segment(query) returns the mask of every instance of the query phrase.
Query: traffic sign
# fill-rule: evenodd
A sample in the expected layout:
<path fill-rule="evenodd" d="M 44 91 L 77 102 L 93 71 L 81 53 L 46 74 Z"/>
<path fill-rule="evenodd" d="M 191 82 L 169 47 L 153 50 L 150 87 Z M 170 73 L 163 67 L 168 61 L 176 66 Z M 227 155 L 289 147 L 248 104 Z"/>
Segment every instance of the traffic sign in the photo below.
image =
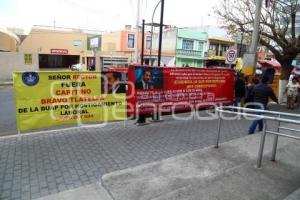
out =
<path fill-rule="evenodd" d="M 235 49 L 230 49 L 228 50 L 227 50 L 226 54 L 226 58 L 225 63 L 228 64 L 234 64 L 236 63 L 237 55 L 237 50 Z"/>

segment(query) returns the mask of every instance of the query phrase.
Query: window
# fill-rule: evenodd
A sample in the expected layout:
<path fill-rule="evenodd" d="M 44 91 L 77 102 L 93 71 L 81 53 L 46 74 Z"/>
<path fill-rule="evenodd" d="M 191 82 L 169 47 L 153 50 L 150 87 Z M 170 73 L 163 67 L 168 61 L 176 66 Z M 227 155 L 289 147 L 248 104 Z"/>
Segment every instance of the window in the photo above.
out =
<path fill-rule="evenodd" d="M 214 50 L 215 52 L 218 48 L 218 45 L 216 44 L 210 44 L 209 49 L 210 50 Z"/>
<path fill-rule="evenodd" d="M 151 42 L 151 36 L 147 36 L 146 39 L 146 49 L 151 49 L 151 45 L 152 47 Z"/>
<path fill-rule="evenodd" d="M 101 62 L 102 68 L 103 69 L 110 67 L 124 67 L 128 66 L 128 58 L 118 57 L 102 57 L 100 58 Z"/>
<path fill-rule="evenodd" d="M 134 48 L 135 44 L 135 35 L 133 34 L 128 34 L 128 48 Z"/>
<path fill-rule="evenodd" d="M 229 46 L 223 45 L 222 46 L 222 51 L 226 52 L 229 48 Z"/>
<path fill-rule="evenodd" d="M 203 44 L 203 42 L 199 42 L 198 51 L 203 51 L 204 42 Z"/>
<path fill-rule="evenodd" d="M 194 41 L 193 40 L 189 40 L 183 39 L 182 44 L 182 49 L 191 50 L 193 50 L 194 45 Z"/>
<path fill-rule="evenodd" d="M 28 65 L 31 65 L 32 63 L 32 54 L 24 54 L 24 63 Z"/>

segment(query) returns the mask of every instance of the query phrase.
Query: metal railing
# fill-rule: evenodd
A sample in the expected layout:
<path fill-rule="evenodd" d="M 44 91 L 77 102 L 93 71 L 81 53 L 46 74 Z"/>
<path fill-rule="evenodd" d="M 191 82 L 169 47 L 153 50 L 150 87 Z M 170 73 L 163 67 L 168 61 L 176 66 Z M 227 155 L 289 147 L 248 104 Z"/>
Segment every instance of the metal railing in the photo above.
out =
<path fill-rule="evenodd" d="M 178 49 L 177 51 L 177 55 L 180 56 L 187 56 L 192 57 L 201 58 L 203 57 L 202 52 L 203 51 L 190 50 L 182 49 Z"/>
<path fill-rule="evenodd" d="M 218 132 L 215 147 L 218 148 L 219 144 L 222 122 L 222 117 L 220 117 L 220 113 L 234 114 L 246 117 L 254 117 L 255 119 L 259 119 L 264 121 L 264 126 L 260 141 L 260 145 L 258 153 L 257 164 L 257 168 L 261 168 L 266 135 L 267 133 L 275 135 L 274 136 L 271 160 L 274 161 L 276 160 L 276 154 L 278 142 L 278 137 L 281 136 L 290 138 L 300 140 L 300 137 L 296 136 L 290 134 L 279 132 L 282 130 L 290 131 L 295 133 L 299 133 L 300 136 L 300 130 L 282 126 L 281 125 L 282 122 L 292 124 L 300 125 L 300 115 L 296 114 L 281 112 L 270 111 L 259 109 L 253 109 L 240 107 L 228 106 L 224 106 L 216 108 L 216 112 L 217 112 L 219 117 L 218 124 Z M 268 130 L 267 123 L 265 123 L 269 120 L 278 122 L 276 131 L 272 131 Z M 288 117 L 291 117 L 295 119 L 289 119 Z"/>

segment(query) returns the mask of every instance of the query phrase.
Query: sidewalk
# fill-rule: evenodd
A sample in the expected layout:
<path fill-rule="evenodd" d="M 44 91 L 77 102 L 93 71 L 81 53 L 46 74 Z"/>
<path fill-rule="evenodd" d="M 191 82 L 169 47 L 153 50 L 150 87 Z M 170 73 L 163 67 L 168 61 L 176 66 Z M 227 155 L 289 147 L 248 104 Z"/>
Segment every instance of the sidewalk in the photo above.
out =
<path fill-rule="evenodd" d="M 146 126 L 138 127 L 129 122 L 124 128 L 123 122 L 117 123 L 111 123 L 104 127 L 84 127 L 75 129 L 59 130 L 38 134 L 26 135 L 19 139 L 18 137 L 0 138 L 0 200 L 23 199 L 34 199 L 66 191 L 75 189 L 97 183 L 104 174 L 119 170 L 130 168 L 140 165 L 165 159 L 209 146 L 213 144 L 216 137 L 217 125 L 217 120 L 207 121 L 200 121 L 195 119 L 175 121 L 166 115 L 163 122 L 159 123 L 153 123 Z M 223 126 L 222 142 L 246 136 L 249 122 L 245 120 L 233 121 Z M 188 113 L 179 116 L 189 115 Z"/>
<path fill-rule="evenodd" d="M 218 150 L 212 147 L 205 149 L 196 151 L 161 161 L 136 167 L 134 168 L 108 174 L 103 176 L 103 184 L 112 195 L 114 200 L 200 200 L 216 200 L 220 199 L 225 200 L 268 200 L 283 199 L 300 187 L 300 148 L 298 143 L 293 140 L 280 138 L 278 157 L 278 162 L 269 161 L 269 156 L 264 157 L 262 169 L 258 169 L 255 167 L 260 137 L 260 133 L 255 135 L 234 140 L 221 145 Z M 267 140 L 265 155 L 271 151 L 271 142 L 272 137 L 268 137 Z M 299 193 L 293 197 L 300 199 Z"/>
<path fill-rule="evenodd" d="M 272 138 L 268 135 L 262 169 L 258 169 L 255 167 L 260 134 L 256 134 L 224 143 L 223 143 L 219 149 L 212 147 L 191 152 L 160 161 L 128 169 L 106 174 L 102 177 L 102 185 L 95 184 L 77 189 L 56 194 L 41 198 L 38 200 L 79 200 L 83 199 L 88 200 L 189 200 L 255 200 L 296 200 L 300 199 L 300 184 L 300 148 L 298 143 L 293 140 L 281 138 L 278 148 L 278 162 L 269 161 L 269 156 L 265 156 L 271 152 Z"/>

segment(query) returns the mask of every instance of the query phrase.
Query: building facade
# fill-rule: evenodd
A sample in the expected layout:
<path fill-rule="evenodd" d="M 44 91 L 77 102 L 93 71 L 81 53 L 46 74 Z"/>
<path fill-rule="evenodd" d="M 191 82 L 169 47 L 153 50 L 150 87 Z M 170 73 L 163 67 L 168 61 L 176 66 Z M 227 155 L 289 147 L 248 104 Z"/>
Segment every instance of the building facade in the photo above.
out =
<path fill-rule="evenodd" d="M 205 50 L 206 49 L 208 36 L 207 33 L 199 32 L 186 29 L 178 29 L 177 31 L 176 52 L 176 66 L 185 66 L 202 67 L 204 66 Z"/>
<path fill-rule="evenodd" d="M 39 69 L 42 70 L 52 69 L 63 70 L 67 69 L 74 64 L 81 64 L 85 69 L 90 70 L 104 71 L 109 67 L 127 66 L 134 60 L 137 34 L 133 31 L 126 30 L 122 31 L 102 33 L 92 33 L 84 32 L 84 30 L 73 30 L 75 29 L 68 30 L 52 29 L 34 28 L 19 46 L 19 51 L 28 54 L 37 53 L 39 58 Z"/>
<path fill-rule="evenodd" d="M 71 65 L 80 63 L 86 66 L 86 62 L 87 58 L 94 56 L 92 51 L 87 51 L 87 40 L 88 34 L 80 31 L 65 30 L 33 28 L 30 33 L 18 47 L 19 51 L 27 54 L 38 53 L 39 67 L 40 70 L 55 69 L 59 70 L 62 69 L 68 69 Z"/>
<path fill-rule="evenodd" d="M 164 31 L 162 41 L 163 39 L 162 46 L 162 61 L 161 65 L 187 67 L 187 66 L 192 67 L 204 67 L 205 50 L 207 45 L 208 34 L 204 32 L 200 32 L 187 29 L 175 28 Z M 158 44 L 158 35 L 156 34 L 153 38 L 153 48 L 154 56 L 158 55 L 157 54 Z"/>
<path fill-rule="evenodd" d="M 102 41 L 103 41 L 102 45 L 101 60 L 102 66 L 101 66 L 104 70 L 110 67 L 124 67 L 129 66 L 130 63 L 137 63 L 135 62 L 141 63 L 140 59 L 142 58 L 140 54 L 142 49 L 142 33 L 131 29 L 130 25 L 124 30 L 114 32 L 104 33 L 102 36 Z M 147 33 L 145 33 L 145 41 L 146 43 Z"/>
<path fill-rule="evenodd" d="M 206 66 L 210 67 L 211 66 L 226 66 L 225 62 L 226 52 L 229 49 L 234 48 L 235 45 L 235 41 L 227 38 L 219 37 L 213 37 L 213 36 L 208 38 L 209 43 L 208 48 L 206 62 Z"/>

